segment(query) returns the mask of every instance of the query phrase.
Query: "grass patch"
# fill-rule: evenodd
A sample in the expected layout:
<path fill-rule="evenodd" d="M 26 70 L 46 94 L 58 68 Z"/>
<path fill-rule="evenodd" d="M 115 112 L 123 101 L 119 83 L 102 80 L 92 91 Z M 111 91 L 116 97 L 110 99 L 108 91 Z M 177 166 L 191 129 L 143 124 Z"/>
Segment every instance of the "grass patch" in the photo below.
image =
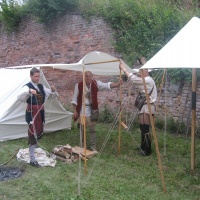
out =
<path fill-rule="evenodd" d="M 125 199 L 142 200 L 161 200 L 159 199 L 169 200 L 174 199 L 179 200 L 195 200 L 199 199 L 200 193 L 200 162 L 198 154 L 196 157 L 196 165 L 195 172 L 191 173 L 190 168 L 190 139 L 168 133 L 165 137 L 163 132 L 157 132 L 167 192 L 163 194 L 162 185 L 154 143 L 153 146 L 153 154 L 149 157 L 141 157 L 135 149 L 139 145 L 140 139 L 139 129 L 135 125 L 130 134 L 122 130 L 120 154 L 118 154 L 118 130 L 112 131 L 103 151 L 91 159 L 87 163 L 87 175 L 84 174 L 84 165 L 83 161 L 80 163 L 65 164 L 59 160 L 55 168 L 50 167 L 34 168 L 24 163 L 19 162 L 14 158 L 5 166 L 24 168 L 24 175 L 17 179 L 8 180 L 0 183 L 0 199 L 5 200 L 25 200 L 29 199 L 36 200 L 73 200 L 77 199 L 84 200 L 99 200 L 103 199 L 110 200 L 120 200 Z M 47 134 L 41 139 L 40 144 L 43 149 L 50 152 L 54 146 L 68 144 L 74 146 L 79 144 L 79 130 L 74 126 L 72 130 L 62 131 Z M 18 149 L 27 147 L 27 139 L 19 139 L 0 143 L 0 163 L 5 163 Z M 101 149 L 110 128 L 110 124 L 97 124 L 97 148 Z M 164 157 L 164 148 L 164 139 L 166 139 L 166 151 Z M 200 146 L 197 140 L 196 152 L 199 152 Z M 81 195 L 79 196 L 79 190 Z"/>

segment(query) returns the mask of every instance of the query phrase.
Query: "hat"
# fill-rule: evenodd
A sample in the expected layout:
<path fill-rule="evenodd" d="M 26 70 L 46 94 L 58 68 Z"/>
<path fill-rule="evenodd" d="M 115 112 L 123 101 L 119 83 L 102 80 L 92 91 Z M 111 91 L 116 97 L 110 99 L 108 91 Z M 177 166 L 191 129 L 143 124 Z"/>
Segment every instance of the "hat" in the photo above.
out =
<path fill-rule="evenodd" d="M 132 71 L 133 74 L 138 74 L 139 73 L 139 69 L 132 69 L 133 73 Z"/>

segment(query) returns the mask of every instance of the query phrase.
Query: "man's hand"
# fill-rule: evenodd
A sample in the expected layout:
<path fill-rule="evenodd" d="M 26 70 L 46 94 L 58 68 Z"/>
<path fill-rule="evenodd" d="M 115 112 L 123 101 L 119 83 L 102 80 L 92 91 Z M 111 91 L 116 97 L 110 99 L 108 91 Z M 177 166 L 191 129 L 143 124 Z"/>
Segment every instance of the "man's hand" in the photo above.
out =
<path fill-rule="evenodd" d="M 73 114 L 75 119 L 79 118 L 78 117 L 78 115 L 77 111 L 73 111 L 75 112 Z"/>
<path fill-rule="evenodd" d="M 124 65 L 122 60 L 120 60 L 120 64 L 119 67 L 124 71 L 126 71 L 126 69 Z"/>
<path fill-rule="evenodd" d="M 30 94 L 36 95 L 37 93 L 37 91 L 33 89 L 30 88 L 29 91 Z"/>
<path fill-rule="evenodd" d="M 113 83 L 115 82 L 111 83 L 110 87 L 113 88 L 119 87 L 119 86 L 123 84 L 123 80 L 122 79 L 118 81 L 119 82 Z"/>
<path fill-rule="evenodd" d="M 51 91 L 54 92 L 56 91 L 56 89 L 54 85 L 51 86 Z"/>

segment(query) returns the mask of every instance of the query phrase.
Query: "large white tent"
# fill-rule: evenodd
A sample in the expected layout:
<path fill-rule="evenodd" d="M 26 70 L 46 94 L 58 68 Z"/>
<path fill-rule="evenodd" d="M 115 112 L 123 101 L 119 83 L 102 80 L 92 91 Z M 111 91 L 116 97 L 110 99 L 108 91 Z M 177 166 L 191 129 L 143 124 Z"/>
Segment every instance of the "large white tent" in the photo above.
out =
<path fill-rule="evenodd" d="M 27 133 L 28 127 L 25 121 L 25 115 L 26 103 L 21 102 L 17 97 L 19 91 L 24 85 L 30 81 L 30 69 L 10 69 L 0 68 L 0 81 L 1 79 L 0 89 L 0 141 L 10 140 L 25 137 L 27 137 Z M 44 132 L 51 132 L 64 129 L 70 129 L 71 127 L 72 113 L 65 110 L 60 103 L 57 98 L 49 100 L 45 101 L 45 107 L 46 121 L 45 125 Z M 43 72 L 39 81 L 47 87 L 50 86 L 45 78 Z"/>
<path fill-rule="evenodd" d="M 17 95 L 20 88 L 30 80 L 29 72 L 32 67 L 49 67 L 55 69 L 67 70 L 80 71 L 87 70 L 91 71 L 96 75 L 120 75 L 119 65 L 121 60 L 106 53 L 97 51 L 93 51 L 84 56 L 78 63 L 66 64 L 37 64 L 27 65 L 15 66 L 4 68 L 0 68 L 0 78 L 1 82 L 0 87 L 0 141 L 14 139 L 28 136 L 27 135 L 27 125 L 24 118 L 25 113 L 26 103 L 24 104 L 17 99 Z M 50 132 L 58 130 L 70 128 L 71 124 L 72 113 L 66 111 L 61 105 L 57 99 L 52 100 L 47 100 L 45 104 L 46 118 L 45 132 Z M 40 82 L 49 88 L 49 86 L 43 74 L 42 73 Z M 125 64 L 127 70 L 131 72 L 131 68 Z"/>

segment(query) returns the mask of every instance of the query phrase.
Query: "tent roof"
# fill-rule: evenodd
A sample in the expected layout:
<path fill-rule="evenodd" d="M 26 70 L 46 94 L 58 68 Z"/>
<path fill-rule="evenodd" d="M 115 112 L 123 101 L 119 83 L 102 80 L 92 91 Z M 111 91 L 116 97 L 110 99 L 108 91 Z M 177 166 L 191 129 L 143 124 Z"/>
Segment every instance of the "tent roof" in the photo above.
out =
<path fill-rule="evenodd" d="M 84 67 L 85 72 L 86 71 L 92 71 L 93 74 L 100 75 L 119 75 L 120 73 L 119 66 L 120 60 L 117 58 L 106 53 L 101 52 L 97 51 L 93 51 L 84 56 L 78 63 L 66 64 L 42 64 L 18 66 L 8 67 L 11 68 L 22 68 L 41 67 L 51 67 L 56 69 L 69 70 L 80 71 L 82 72 Z M 131 72 L 131 68 L 127 65 L 125 64 L 126 69 Z"/>
<path fill-rule="evenodd" d="M 200 45 L 200 19 L 196 17 L 194 17 L 167 43 L 167 44 L 156 54 L 144 65 L 140 68 L 195 68 L 200 68 L 200 61 L 199 57 Z"/>

